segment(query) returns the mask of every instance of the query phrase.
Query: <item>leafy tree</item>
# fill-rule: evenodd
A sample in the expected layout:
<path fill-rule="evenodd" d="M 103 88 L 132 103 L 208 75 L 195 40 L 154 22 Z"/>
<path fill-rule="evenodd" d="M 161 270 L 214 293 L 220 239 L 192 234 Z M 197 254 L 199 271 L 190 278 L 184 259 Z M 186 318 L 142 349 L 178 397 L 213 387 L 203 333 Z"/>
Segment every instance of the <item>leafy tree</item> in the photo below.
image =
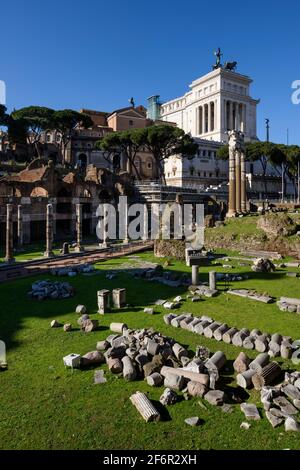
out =
<path fill-rule="evenodd" d="M 60 132 L 61 136 L 61 140 L 59 144 L 60 150 L 63 156 L 63 163 L 66 164 L 66 153 L 67 147 L 71 139 L 75 129 L 80 126 L 80 127 L 87 128 L 92 127 L 93 123 L 92 119 L 88 115 L 69 109 L 65 109 L 63 110 L 55 111 L 51 117 L 50 128 L 54 129 Z"/>
<path fill-rule="evenodd" d="M 172 155 L 180 155 L 184 158 L 193 159 L 198 149 L 198 144 L 187 134 L 180 128 L 167 125 L 154 125 L 143 129 L 140 129 L 137 135 L 138 142 L 150 152 L 153 156 L 161 178 L 164 184 L 165 183 L 164 168 L 164 161 Z"/>
<path fill-rule="evenodd" d="M 219 147 L 217 151 L 217 158 L 223 160 L 228 160 L 229 158 L 229 147 L 228 145 L 224 145 L 220 147 Z"/>
<path fill-rule="evenodd" d="M 190 136 L 186 134 L 179 128 L 168 125 L 163 125 L 155 126 L 145 127 L 147 128 L 136 129 L 108 134 L 97 142 L 96 147 L 104 152 L 104 158 L 112 164 L 114 156 L 122 154 L 126 156 L 129 166 L 134 168 L 137 178 L 140 179 L 141 177 L 139 170 L 136 166 L 135 161 L 136 154 L 143 149 L 152 154 L 155 160 L 156 167 L 158 168 L 161 179 L 165 182 L 164 175 L 164 169 L 163 164 L 164 160 L 173 155 L 179 154 L 186 158 L 193 158 L 198 148 L 198 146 Z"/>
<path fill-rule="evenodd" d="M 140 172 L 135 163 L 135 158 L 137 153 L 141 147 L 141 142 L 138 137 L 138 133 L 139 129 L 127 130 L 129 131 L 114 132 L 107 134 L 96 143 L 96 147 L 103 152 L 103 157 L 108 163 L 114 167 L 114 163 L 115 157 L 125 156 L 129 167 L 129 172 L 133 166 L 137 178 L 140 179 L 141 177 Z"/>
<path fill-rule="evenodd" d="M 26 129 L 26 138 L 27 142 L 36 153 L 38 157 L 41 157 L 41 147 L 40 142 L 41 136 L 43 132 L 51 127 L 52 117 L 54 112 L 52 109 L 45 107 L 34 106 L 30 106 L 14 111 L 11 115 L 14 121 L 19 121 L 20 126 L 16 123 L 14 123 L 13 127 L 18 126 L 19 129 Z"/>
<path fill-rule="evenodd" d="M 7 109 L 4 105 L 0 104 L 0 126 L 5 126 L 7 125 L 7 121 L 8 115 L 6 113 Z"/>
<path fill-rule="evenodd" d="M 298 191 L 298 200 L 300 196 L 300 189 L 298 180 L 299 176 L 298 172 L 300 164 L 300 147 L 296 145 L 291 145 L 290 147 L 289 145 L 288 158 L 290 164 L 289 167 L 289 173 L 294 182 L 295 192 L 296 194 Z"/>

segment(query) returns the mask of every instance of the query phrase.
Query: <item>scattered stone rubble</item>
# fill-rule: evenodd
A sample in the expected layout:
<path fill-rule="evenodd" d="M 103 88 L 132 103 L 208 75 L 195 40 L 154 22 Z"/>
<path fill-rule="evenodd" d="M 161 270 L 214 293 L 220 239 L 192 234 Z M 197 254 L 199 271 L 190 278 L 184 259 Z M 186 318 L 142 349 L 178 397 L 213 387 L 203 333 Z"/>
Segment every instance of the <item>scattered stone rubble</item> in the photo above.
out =
<path fill-rule="evenodd" d="M 164 270 L 160 264 L 152 263 L 148 263 L 149 266 L 142 268 L 132 269 L 130 272 L 135 278 L 140 279 L 157 282 L 172 287 L 188 286 L 190 283 L 190 277 L 187 273 L 179 274 L 175 272 Z"/>
<path fill-rule="evenodd" d="M 214 406 L 218 406 L 225 412 L 231 412 L 233 407 L 226 402 L 228 398 L 240 404 L 241 410 L 248 420 L 260 420 L 261 416 L 255 404 L 245 403 L 238 394 L 228 392 L 229 396 L 217 387 L 221 371 L 226 363 L 226 356 L 222 351 L 218 351 L 211 355 L 208 349 L 202 346 L 197 346 L 195 357 L 189 357 L 188 351 L 172 338 L 165 336 L 151 328 L 147 329 L 133 330 L 123 323 L 111 323 L 111 329 L 112 333 L 104 340 L 98 342 L 95 350 L 84 355 L 72 354 L 64 358 L 64 364 L 71 367 L 84 367 L 97 366 L 106 363 L 111 373 L 122 375 L 126 381 L 145 379 L 150 387 L 164 386 L 164 390 L 159 400 L 162 405 L 167 406 L 173 405 L 183 398 L 177 392 L 182 392 L 184 398 L 199 397 Z M 251 362 L 245 353 L 241 352 L 234 362 L 234 368 L 237 373 L 237 384 L 243 388 L 249 388 L 254 385 L 261 392 L 261 401 L 268 420 L 274 428 L 285 421 L 285 431 L 300 431 L 300 425 L 296 418 L 300 408 L 300 371 L 286 373 L 283 382 L 279 385 L 272 385 L 279 379 L 282 372 L 280 366 L 275 362 L 270 362 L 270 356 L 266 353 L 261 353 Z M 137 392 L 129 398 L 145 421 L 159 421 L 161 417 L 160 413 L 145 393 Z M 103 371 L 95 371 L 94 384 L 102 384 L 106 382 Z M 195 417 L 185 419 L 186 424 L 193 426 L 200 424 L 201 420 Z M 171 313 L 165 316 L 166 323 L 178 316 Z M 206 317 L 193 326 L 193 329 L 202 322 L 209 323 Z M 241 427 L 248 429 L 251 425 L 242 423 Z M 179 324 L 183 322 L 183 317 Z"/>
<path fill-rule="evenodd" d="M 277 301 L 277 304 L 279 308 L 281 311 L 295 313 L 300 314 L 300 299 L 295 298 L 281 297 L 279 301 Z"/>
<path fill-rule="evenodd" d="M 259 301 L 265 303 L 269 303 L 273 302 L 273 298 L 265 294 L 265 295 L 258 294 L 257 292 L 246 289 L 230 289 L 226 292 L 229 294 L 247 298 L 251 300 L 254 300 Z"/>
<path fill-rule="evenodd" d="M 255 272 L 267 273 L 274 272 L 276 268 L 275 266 L 270 259 L 266 258 L 259 258 L 255 260 L 251 269 Z"/>
<path fill-rule="evenodd" d="M 280 356 L 285 359 L 291 358 L 293 351 L 298 348 L 293 343 L 292 337 L 284 336 L 277 333 L 273 334 L 263 333 L 257 329 L 250 330 L 243 328 L 240 330 L 234 327 L 230 327 L 226 323 L 218 322 L 207 316 L 195 317 L 190 313 L 185 313 L 178 315 L 174 313 L 164 314 L 164 322 L 168 325 L 178 328 L 182 328 L 211 339 L 215 339 L 218 341 L 223 341 L 228 344 L 232 344 L 237 347 L 243 347 L 250 350 L 255 350 L 262 353 L 266 352 L 269 357 L 275 357 Z"/>
<path fill-rule="evenodd" d="M 216 274 L 216 279 L 220 281 L 234 282 L 241 281 L 249 279 L 249 276 L 245 274 L 241 275 L 242 274 L 225 273 L 221 273 L 219 272 L 217 273 Z"/>
<path fill-rule="evenodd" d="M 95 267 L 92 265 L 87 263 L 85 264 L 78 264 L 76 265 L 72 264 L 68 266 L 58 267 L 56 267 L 51 269 L 51 274 L 55 276 L 66 276 L 73 277 L 77 275 L 78 274 L 90 274 L 95 272 Z"/>
<path fill-rule="evenodd" d="M 55 282 L 48 280 L 44 280 L 40 281 L 37 281 L 33 283 L 31 287 L 31 291 L 28 292 L 28 296 L 34 299 L 40 300 L 51 299 L 63 299 L 71 297 L 74 295 L 74 290 L 72 286 L 67 282 Z"/>

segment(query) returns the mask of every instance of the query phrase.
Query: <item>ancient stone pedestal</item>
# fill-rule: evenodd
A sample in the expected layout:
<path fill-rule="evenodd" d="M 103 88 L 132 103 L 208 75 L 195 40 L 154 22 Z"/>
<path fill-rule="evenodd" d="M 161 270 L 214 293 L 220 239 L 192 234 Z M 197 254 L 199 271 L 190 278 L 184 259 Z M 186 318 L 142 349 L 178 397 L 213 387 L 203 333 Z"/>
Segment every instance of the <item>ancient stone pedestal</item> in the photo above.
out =
<path fill-rule="evenodd" d="M 5 262 L 8 263 L 13 263 L 15 260 L 13 256 L 13 205 L 11 204 L 7 204 L 6 223 L 6 249 Z"/>
<path fill-rule="evenodd" d="M 110 311 L 110 291 L 105 289 L 97 292 L 98 309 L 98 313 L 100 314 L 104 314 Z"/>
<path fill-rule="evenodd" d="M 215 290 L 216 288 L 216 272 L 214 271 L 210 271 L 209 274 L 209 287 L 211 290 Z"/>
<path fill-rule="evenodd" d="M 18 205 L 17 220 L 17 232 L 18 242 L 18 246 L 21 247 L 23 246 L 23 218 L 22 209 L 22 205 Z"/>
<path fill-rule="evenodd" d="M 84 251 L 84 247 L 82 245 L 82 204 L 76 204 L 76 226 L 77 244 L 75 250 L 77 252 L 82 252 Z"/>
<path fill-rule="evenodd" d="M 124 288 L 117 288 L 112 291 L 112 294 L 113 306 L 118 309 L 124 307 L 126 304 L 126 289 Z"/>
<path fill-rule="evenodd" d="M 47 206 L 46 221 L 46 250 L 44 254 L 45 257 L 48 258 L 54 257 L 53 248 L 53 208 L 52 204 L 48 204 Z"/>
<path fill-rule="evenodd" d="M 64 242 L 63 245 L 62 251 L 62 255 L 68 255 L 69 253 L 69 244 L 68 242 Z"/>

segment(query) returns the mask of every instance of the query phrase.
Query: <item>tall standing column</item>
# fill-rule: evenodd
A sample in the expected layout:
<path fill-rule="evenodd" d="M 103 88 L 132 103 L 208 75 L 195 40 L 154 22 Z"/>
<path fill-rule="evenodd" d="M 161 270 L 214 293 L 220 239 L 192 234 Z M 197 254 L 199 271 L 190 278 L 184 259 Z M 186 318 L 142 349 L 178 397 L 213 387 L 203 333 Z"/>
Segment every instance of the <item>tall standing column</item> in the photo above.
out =
<path fill-rule="evenodd" d="M 107 242 L 108 238 L 108 232 L 107 228 L 108 224 L 108 214 L 106 204 L 104 204 L 104 208 L 103 225 L 103 241 L 101 246 L 105 248 L 107 248 L 108 244 Z"/>
<path fill-rule="evenodd" d="M 123 240 L 124 245 L 129 243 L 128 230 L 128 205 L 126 202 L 126 205 L 124 207 L 124 220 L 125 238 Z"/>
<path fill-rule="evenodd" d="M 211 102 L 209 102 L 208 105 L 208 125 L 207 129 L 208 127 L 208 132 L 211 132 Z"/>
<path fill-rule="evenodd" d="M 144 241 L 147 241 L 148 239 L 148 211 L 147 206 L 148 205 L 144 204 L 143 221 L 143 237 L 142 237 Z"/>
<path fill-rule="evenodd" d="M 23 218 L 22 209 L 22 205 L 18 205 L 17 220 L 17 232 L 18 242 L 18 246 L 21 247 L 23 246 Z"/>
<path fill-rule="evenodd" d="M 235 154 L 236 175 L 236 209 L 237 213 L 241 213 L 241 168 L 240 151 L 237 150 Z"/>
<path fill-rule="evenodd" d="M 228 210 L 227 217 L 234 217 L 236 214 L 236 184 L 235 163 L 235 150 L 231 148 L 229 148 L 229 195 Z"/>
<path fill-rule="evenodd" d="M 231 101 L 229 101 L 229 129 L 232 130 L 234 129 L 233 120 L 233 102 Z"/>
<path fill-rule="evenodd" d="M 44 254 L 45 257 L 50 258 L 54 256 L 53 249 L 53 208 L 52 204 L 47 204 L 46 223 L 46 250 Z"/>
<path fill-rule="evenodd" d="M 247 211 L 247 203 L 246 184 L 246 168 L 245 155 L 243 151 L 241 153 L 241 209 L 242 213 L 246 213 Z"/>
<path fill-rule="evenodd" d="M 82 245 L 82 204 L 76 204 L 76 227 L 77 241 L 77 245 L 75 251 L 78 252 L 82 252 L 84 251 L 84 247 Z"/>
<path fill-rule="evenodd" d="M 13 256 L 13 205 L 11 204 L 7 204 L 6 225 L 6 251 L 5 262 L 8 263 L 13 263 L 15 260 Z"/>

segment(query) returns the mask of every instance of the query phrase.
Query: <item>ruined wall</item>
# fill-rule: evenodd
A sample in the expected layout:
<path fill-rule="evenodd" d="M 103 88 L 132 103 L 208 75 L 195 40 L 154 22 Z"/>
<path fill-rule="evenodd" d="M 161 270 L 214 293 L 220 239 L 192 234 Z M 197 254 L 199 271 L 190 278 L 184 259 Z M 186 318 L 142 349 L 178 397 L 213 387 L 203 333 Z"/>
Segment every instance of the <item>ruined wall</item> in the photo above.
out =
<path fill-rule="evenodd" d="M 184 260 L 185 258 L 185 245 L 186 245 L 185 241 L 179 240 L 156 240 L 154 246 L 154 255 L 157 257 L 169 257 L 174 258 L 180 260 Z"/>

